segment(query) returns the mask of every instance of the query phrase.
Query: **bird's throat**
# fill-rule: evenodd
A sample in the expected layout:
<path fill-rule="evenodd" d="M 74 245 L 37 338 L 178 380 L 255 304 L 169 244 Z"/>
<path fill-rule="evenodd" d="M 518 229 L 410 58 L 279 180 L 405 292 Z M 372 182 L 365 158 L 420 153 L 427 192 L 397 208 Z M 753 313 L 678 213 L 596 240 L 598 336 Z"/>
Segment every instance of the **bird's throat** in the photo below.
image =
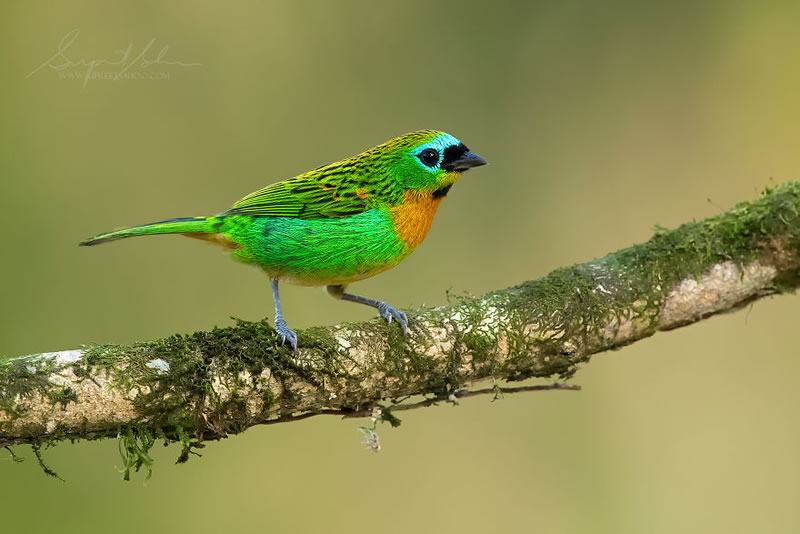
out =
<path fill-rule="evenodd" d="M 412 250 L 419 246 L 425 238 L 429 230 L 437 209 L 446 194 L 436 195 L 439 190 L 432 193 L 409 190 L 404 193 L 404 200 L 401 205 L 390 208 L 391 217 L 398 237 Z M 449 190 L 450 186 L 446 186 L 443 190 Z"/>
<path fill-rule="evenodd" d="M 449 184 L 441 188 L 434 191 L 433 191 L 432 195 L 433 199 L 439 199 L 443 198 L 447 195 L 453 184 Z"/>

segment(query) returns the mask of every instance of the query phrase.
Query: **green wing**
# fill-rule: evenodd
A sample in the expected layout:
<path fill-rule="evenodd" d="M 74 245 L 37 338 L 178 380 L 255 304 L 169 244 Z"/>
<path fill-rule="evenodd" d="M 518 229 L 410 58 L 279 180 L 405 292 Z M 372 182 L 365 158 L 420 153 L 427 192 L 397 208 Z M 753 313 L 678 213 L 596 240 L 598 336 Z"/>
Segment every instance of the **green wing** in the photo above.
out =
<path fill-rule="evenodd" d="M 353 160 L 330 165 L 285 181 L 270 185 L 243 198 L 224 214 L 229 215 L 237 214 L 255 216 L 294 217 L 308 219 L 348 217 L 367 211 L 379 203 L 390 202 L 398 196 L 392 185 L 392 181 L 384 178 L 378 168 L 365 168 Z"/>

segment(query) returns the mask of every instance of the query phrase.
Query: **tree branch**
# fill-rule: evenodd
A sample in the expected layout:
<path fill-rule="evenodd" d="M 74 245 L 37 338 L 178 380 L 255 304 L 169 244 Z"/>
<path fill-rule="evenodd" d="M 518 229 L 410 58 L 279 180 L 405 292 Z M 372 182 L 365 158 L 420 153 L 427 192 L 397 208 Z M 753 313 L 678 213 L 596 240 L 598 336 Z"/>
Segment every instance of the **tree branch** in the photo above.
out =
<path fill-rule="evenodd" d="M 462 298 L 446 306 L 410 311 L 410 333 L 404 340 L 399 329 L 381 320 L 301 330 L 296 354 L 282 346 L 269 324 L 238 321 L 234 326 L 129 345 L 98 345 L 75 350 L 27 356 L 0 362 L 0 445 L 123 435 L 132 467 L 147 463 L 147 444 L 157 437 L 183 442 L 185 451 L 205 439 L 217 439 L 257 424 L 295 420 L 316 414 L 367 415 L 384 400 L 428 395 L 418 406 L 458 396 L 462 388 L 486 379 L 513 381 L 534 377 L 566 379 L 594 353 L 617 348 L 662 331 L 686 325 L 718 313 L 732 311 L 764 296 L 795 290 L 800 282 L 800 182 L 791 182 L 715 217 L 658 232 L 649 241 L 584 264 L 559 269 L 543 278 L 474 298 Z M 391 419 L 391 407 L 380 411 L 382 418 Z"/>

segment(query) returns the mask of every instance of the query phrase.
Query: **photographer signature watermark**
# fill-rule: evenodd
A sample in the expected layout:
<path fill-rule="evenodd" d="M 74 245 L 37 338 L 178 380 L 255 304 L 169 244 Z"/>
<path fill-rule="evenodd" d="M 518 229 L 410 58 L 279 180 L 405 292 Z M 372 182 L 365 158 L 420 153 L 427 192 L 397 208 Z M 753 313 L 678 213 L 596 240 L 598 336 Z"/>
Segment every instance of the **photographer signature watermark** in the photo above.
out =
<path fill-rule="evenodd" d="M 90 80 L 108 80 L 113 81 L 125 79 L 132 80 L 170 80 L 170 72 L 163 67 L 198 67 L 201 63 L 189 63 L 165 59 L 170 46 L 164 44 L 156 54 L 154 48 L 156 38 L 151 39 L 136 55 L 131 41 L 125 49 L 116 50 L 111 58 L 103 59 L 72 59 L 65 53 L 80 35 L 80 30 L 74 29 L 65 35 L 59 43 L 55 54 L 25 76 L 26 80 L 46 69 L 57 71 L 60 79 L 73 80 L 82 80 L 82 87 L 86 87 Z"/>

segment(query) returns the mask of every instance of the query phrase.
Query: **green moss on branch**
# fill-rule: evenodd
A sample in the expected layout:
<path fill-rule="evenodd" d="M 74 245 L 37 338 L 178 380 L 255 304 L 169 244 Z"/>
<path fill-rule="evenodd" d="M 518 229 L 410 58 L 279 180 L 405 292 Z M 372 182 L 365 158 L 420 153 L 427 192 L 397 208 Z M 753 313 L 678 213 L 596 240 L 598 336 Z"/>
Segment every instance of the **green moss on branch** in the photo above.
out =
<path fill-rule="evenodd" d="M 791 182 L 719 215 L 672 230 L 659 229 L 649 241 L 584 264 L 559 269 L 543 278 L 482 296 L 461 298 L 445 307 L 410 312 L 411 332 L 407 339 L 380 320 L 299 331 L 299 349 L 295 355 L 282 345 L 269 323 L 238 321 L 232 326 L 130 345 L 89 346 L 79 351 L 30 356 L 0 363 L 0 445 L 120 435 L 126 473 L 150 466 L 149 449 L 156 438 L 182 443 L 184 459 L 205 440 L 238 433 L 255 424 L 288 421 L 320 413 L 359 414 L 383 401 L 417 395 L 443 397 L 483 379 L 516 380 L 532 377 L 569 377 L 590 355 L 739 306 L 765 295 L 795 290 L 800 282 L 800 182 Z"/>

